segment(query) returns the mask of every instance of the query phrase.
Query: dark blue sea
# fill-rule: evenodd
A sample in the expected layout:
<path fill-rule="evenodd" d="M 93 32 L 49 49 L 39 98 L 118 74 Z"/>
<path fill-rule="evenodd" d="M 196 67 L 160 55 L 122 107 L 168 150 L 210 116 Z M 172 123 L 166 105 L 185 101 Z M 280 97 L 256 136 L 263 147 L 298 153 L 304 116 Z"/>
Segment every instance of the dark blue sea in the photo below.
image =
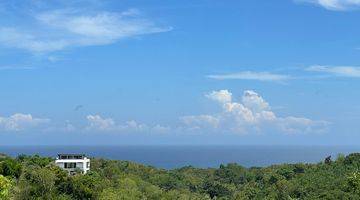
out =
<path fill-rule="evenodd" d="M 338 154 L 347 154 L 355 152 L 360 152 L 360 146 L 0 146 L 0 152 L 12 156 L 16 156 L 20 154 L 48 156 L 55 158 L 58 153 L 84 153 L 91 157 L 99 157 L 118 160 L 126 160 L 167 169 L 172 169 L 190 165 L 196 167 L 206 168 L 211 167 L 219 167 L 220 164 L 237 163 L 245 167 L 258 166 L 267 166 L 275 164 L 288 163 L 296 163 L 300 162 L 315 163 L 322 161 L 326 157 L 331 155 L 334 160 Z"/>

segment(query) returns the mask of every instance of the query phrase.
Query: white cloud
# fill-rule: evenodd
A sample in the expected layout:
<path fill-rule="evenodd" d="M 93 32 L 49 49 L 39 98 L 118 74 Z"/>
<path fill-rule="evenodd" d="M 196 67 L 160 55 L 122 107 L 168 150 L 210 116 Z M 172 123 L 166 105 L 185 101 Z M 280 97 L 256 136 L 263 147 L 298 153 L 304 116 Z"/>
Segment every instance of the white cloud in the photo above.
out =
<path fill-rule="evenodd" d="M 0 70 L 29 70 L 34 69 L 34 67 L 24 66 L 0 66 Z"/>
<path fill-rule="evenodd" d="M 170 127 L 159 125 L 154 125 L 156 126 L 152 127 L 151 132 L 156 133 L 168 133 L 171 129 Z"/>
<path fill-rule="evenodd" d="M 221 103 L 222 108 L 222 112 L 210 115 L 203 115 L 187 116 L 180 118 L 186 127 L 190 130 L 194 130 L 207 132 L 232 133 L 240 134 L 257 133 L 265 133 L 269 131 L 280 132 L 287 134 L 302 133 L 314 133 L 323 132 L 328 127 L 328 122 L 322 121 L 315 121 L 310 119 L 299 117 L 278 117 L 271 109 L 269 105 L 260 95 L 253 91 L 249 90 L 245 91 L 242 97 L 242 102 L 237 102 L 227 99 L 227 101 L 219 100 L 219 98 L 213 98 L 214 94 L 231 93 L 226 90 L 219 91 L 214 91 L 207 95 L 206 96 L 211 99 Z"/>
<path fill-rule="evenodd" d="M 61 50 L 71 45 L 71 41 L 66 39 L 58 38 L 45 38 L 38 33 L 32 33 L 25 30 L 20 30 L 19 28 L 11 27 L 0 27 L 0 44 L 4 45 L 8 47 L 12 47 L 16 48 L 23 49 L 33 52 L 37 52 L 37 53 L 54 51 Z"/>
<path fill-rule="evenodd" d="M 141 123 L 136 122 L 135 120 L 131 120 L 121 124 L 120 123 L 116 123 L 114 119 L 110 118 L 104 118 L 99 115 L 88 115 L 86 118 L 88 122 L 88 126 L 85 129 L 88 131 L 95 131 L 116 132 L 145 132 L 160 133 L 164 133 L 170 130 L 170 128 L 163 126 L 159 125 L 151 126 Z"/>
<path fill-rule="evenodd" d="M 360 78 L 360 67 L 350 66 L 329 66 L 313 65 L 315 66 L 311 66 L 306 69 L 308 71 L 317 72 L 321 72 L 330 74 L 338 76 L 347 77 L 351 77 Z"/>
<path fill-rule="evenodd" d="M 262 110 L 270 110 L 269 104 L 259 95 L 255 92 L 250 90 L 246 90 L 242 98 L 242 101 L 245 107 L 249 108 L 254 112 L 259 112 Z"/>
<path fill-rule="evenodd" d="M 227 90 L 221 90 L 219 91 L 214 91 L 206 95 L 209 99 L 211 99 L 220 103 L 227 103 L 232 101 L 232 93 L 231 93 Z"/>
<path fill-rule="evenodd" d="M 72 133 L 80 130 L 79 127 L 75 126 L 71 121 L 67 120 L 63 122 L 54 122 L 54 120 L 51 124 L 47 124 L 47 126 L 42 127 L 41 131 L 47 133 Z"/>
<path fill-rule="evenodd" d="M 180 118 L 181 121 L 186 125 L 195 129 L 206 128 L 210 127 L 213 128 L 217 128 L 219 124 L 219 119 L 213 116 L 209 115 L 201 115 L 197 116 L 185 116 Z"/>
<path fill-rule="evenodd" d="M 111 118 L 107 118 L 105 119 L 98 115 L 88 115 L 86 118 L 89 124 L 89 125 L 87 128 L 90 130 L 111 130 L 116 129 L 116 126 L 114 120 Z"/>
<path fill-rule="evenodd" d="M 287 75 L 277 74 L 266 72 L 256 72 L 248 71 L 245 71 L 241 72 L 228 74 L 216 75 L 209 75 L 206 77 L 218 80 L 238 79 L 241 80 L 248 80 L 267 81 L 284 81 L 290 79 L 291 79 L 291 77 Z"/>
<path fill-rule="evenodd" d="M 292 117 L 288 117 L 284 118 L 279 118 L 278 127 L 284 132 L 289 134 L 296 133 L 309 133 L 322 131 L 326 130 L 329 123 L 324 121 L 314 121 L 306 118 Z"/>
<path fill-rule="evenodd" d="M 0 128 L 7 131 L 21 131 L 37 127 L 50 121 L 49 119 L 41 118 L 34 118 L 31 114 L 27 114 L 17 113 L 7 117 L 0 117 Z"/>
<path fill-rule="evenodd" d="M 70 122 L 68 119 L 65 123 L 65 128 L 63 130 L 66 132 L 72 132 L 76 130 L 76 127 L 71 123 Z"/>
<path fill-rule="evenodd" d="M 124 123 L 126 124 L 123 125 L 119 125 L 119 129 L 122 130 L 141 131 L 148 131 L 149 129 L 149 128 L 146 124 L 142 124 L 135 121 L 136 120 L 131 120 Z"/>
<path fill-rule="evenodd" d="M 171 30 L 171 27 L 162 27 L 157 25 L 152 21 L 141 16 L 139 11 L 133 9 L 125 11 L 121 13 L 115 12 L 100 11 L 86 12 L 80 9 L 76 10 L 75 9 L 69 10 L 64 9 L 62 10 L 54 10 L 42 12 L 31 16 L 34 22 L 31 26 L 21 24 L 10 26 L 0 26 L 0 44 L 9 47 L 24 49 L 36 53 L 40 53 L 57 51 L 72 47 L 84 46 L 103 45 L 114 43 L 122 39 L 143 35 L 164 32 Z"/>
<path fill-rule="evenodd" d="M 355 9 L 360 7 L 360 0 L 295 0 L 295 2 L 301 2 L 310 3 L 321 6 L 322 7 L 329 10 L 338 11 L 343 11 L 348 10 Z"/>

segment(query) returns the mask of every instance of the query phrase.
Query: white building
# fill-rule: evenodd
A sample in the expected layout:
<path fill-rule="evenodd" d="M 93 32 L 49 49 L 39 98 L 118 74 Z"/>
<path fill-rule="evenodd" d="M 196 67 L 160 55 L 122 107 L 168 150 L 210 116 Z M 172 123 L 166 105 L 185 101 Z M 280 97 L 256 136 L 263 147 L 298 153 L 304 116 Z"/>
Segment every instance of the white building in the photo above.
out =
<path fill-rule="evenodd" d="M 55 161 L 55 164 L 61 168 L 68 171 L 71 174 L 76 173 L 77 170 L 79 170 L 84 174 L 86 174 L 90 169 L 90 159 L 88 158 L 83 154 L 58 154 L 58 156 Z"/>

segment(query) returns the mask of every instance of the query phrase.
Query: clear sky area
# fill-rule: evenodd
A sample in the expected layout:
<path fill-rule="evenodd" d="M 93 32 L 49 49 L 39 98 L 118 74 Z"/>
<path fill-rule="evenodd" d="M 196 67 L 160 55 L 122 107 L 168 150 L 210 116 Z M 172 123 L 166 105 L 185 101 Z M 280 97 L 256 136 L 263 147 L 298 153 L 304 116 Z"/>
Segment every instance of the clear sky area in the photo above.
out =
<path fill-rule="evenodd" d="M 34 0 L 26 1 L 2 0 L 0 7 L 0 145 L 131 145 L 135 144 L 158 145 L 209 145 L 360 145 L 360 1 L 356 0 L 226 0 L 222 1 L 208 0 L 96 0 L 56 1 Z"/>

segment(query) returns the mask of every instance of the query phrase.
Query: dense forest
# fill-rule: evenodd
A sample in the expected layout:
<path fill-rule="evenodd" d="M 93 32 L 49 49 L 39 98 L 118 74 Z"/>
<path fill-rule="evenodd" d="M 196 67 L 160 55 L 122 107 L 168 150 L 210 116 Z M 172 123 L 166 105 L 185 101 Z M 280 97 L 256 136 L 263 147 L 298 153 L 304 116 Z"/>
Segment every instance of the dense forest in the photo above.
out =
<path fill-rule="evenodd" d="M 218 168 L 201 169 L 189 166 L 178 169 L 170 170 L 160 169 L 131 162 L 110 160 L 93 158 L 91 162 L 91 171 L 85 175 L 71 175 L 54 165 L 52 158 L 20 155 L 16 158 L 12 158 L 5 155 L 0 155 L 0 199 L 17 199 L 21 200 L 34 199 L 68 200 L 73 199 L 125 200 L 140 199 L 156 200 L 160 199 L 169 200 L 179 199 L 184 200 L 194 199 L 198 200 L 213 199 L 262 199 L 312 199 L 360 199 L 360 154 L 356 153 L 345 156 L 339 155 L 335 161 L 328 160 L 314 164 L 283 164 L 260 168 L 260 167 L 245 168 L 237 164 L 222 165 Z"/>

